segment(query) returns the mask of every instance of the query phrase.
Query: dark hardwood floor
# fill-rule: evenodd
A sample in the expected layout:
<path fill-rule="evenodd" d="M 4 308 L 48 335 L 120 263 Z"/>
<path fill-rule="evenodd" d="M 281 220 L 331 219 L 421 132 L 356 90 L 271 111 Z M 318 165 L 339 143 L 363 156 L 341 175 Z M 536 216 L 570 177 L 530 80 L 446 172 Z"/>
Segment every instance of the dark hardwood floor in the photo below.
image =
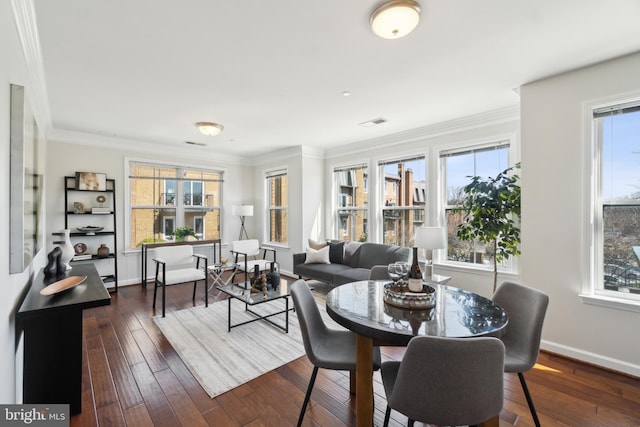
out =
<path fill-rule="evenodd" d="M 306 357 L 302 357 L 213 399 L 208 397 L 154 323 L 152 305 L 153 287 L 121 287 L 110 305 L 84 311 L 83 391 L 82 412 L 71 418 L 71 427 L 106 426 L 280 426 L 295 425 L 312 368 Z M 525 375 L 543 426 L 640 426 L 640 380 L 542 352 L 536 367 Z M 349 393 L 349 373 L 320 370 L 304 422 L 304 426 L 355 426 L 354 402 Z M 534 426 L 517 375 L 507 374 L 505 378 L 505 395 L 504 408 L 500 415 L 500 426 Z M 168 312 L 193 307 L 191 299 L 192 286 L 180 285 L 167 289 Z M 382 425 L 386 403 L 378 372 L 374 376 L 375 408 L 375 425 Z M 383 347 L 383 359 L 401 359 L 404 348 Z M 391 426 L 406 426 L 406 418 L 393 411 Z M 204 304 L 200 292 L 195 304 Z M 213 291 L 209 303 L 217 303 Z"/>

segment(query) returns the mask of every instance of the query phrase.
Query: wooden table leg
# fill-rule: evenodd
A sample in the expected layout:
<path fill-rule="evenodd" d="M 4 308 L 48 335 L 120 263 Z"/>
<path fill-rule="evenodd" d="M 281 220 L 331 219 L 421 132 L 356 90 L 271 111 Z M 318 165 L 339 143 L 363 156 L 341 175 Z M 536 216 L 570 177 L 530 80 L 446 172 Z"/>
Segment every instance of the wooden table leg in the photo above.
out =
<path fill-rule="evenodd" d="M 371 338 L 359 335 L 356 335 L 356 355 L 357 359 L 356 364 L 356 425 L 359 427 L 373 427 L 373 421 L 373 342 Z"/>

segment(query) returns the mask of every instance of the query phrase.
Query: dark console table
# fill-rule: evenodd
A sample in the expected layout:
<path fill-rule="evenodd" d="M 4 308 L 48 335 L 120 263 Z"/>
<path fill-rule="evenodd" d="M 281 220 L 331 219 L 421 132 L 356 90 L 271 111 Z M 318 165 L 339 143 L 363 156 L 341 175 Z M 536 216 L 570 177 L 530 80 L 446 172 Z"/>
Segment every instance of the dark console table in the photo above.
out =
<path fill-rule="evenodd" d="M 45 279 L 42 271 L 36 276 L 19 309 L 16 318 L 17 334 L 24 334 L 23 402 L 46 404 L 52 403 L 69 404 L 71 414 L 81 413 L 82 381 L 82 310 L 110 304 L 110 296 L 93 264 L 78 264 L 65 274 Z M 86 280 L 73 288 L 50 296 L 44 296 L 39 293 L 45 286 L 69 276 L 87 276 Z"/>

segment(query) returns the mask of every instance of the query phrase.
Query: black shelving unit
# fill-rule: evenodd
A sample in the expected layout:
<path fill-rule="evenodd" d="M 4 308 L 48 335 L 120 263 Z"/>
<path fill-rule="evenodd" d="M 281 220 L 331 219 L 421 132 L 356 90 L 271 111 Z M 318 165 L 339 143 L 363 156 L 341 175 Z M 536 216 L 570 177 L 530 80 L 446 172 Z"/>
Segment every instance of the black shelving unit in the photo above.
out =
<path fill-rule="evenodd" d="M 94 190 L 76 189 L 76 176 L 64 176 L 65 192 L 65 229 L 70 229 L 71 242 L 74 246 L 83 242 L 87 247 L 87 253 L 92 257 L 85 259 L 72 259 L 71 264 L 93 262 L 96 266 L 105 285 L 113 282 L 114 287 L 108 289 L 117 292 L 118 288 L 116 202 L 115 180 L 106 178 L 106 190 Z M 108 245 L 109 252 L 108 256 L 97 256 L 97 249 L 102 244 Z M 104 227 L 101 231 L 89 232 L 78 231 L 78 227 L 84 228 L 89 226 Z M 96 199 L 101 195 L 105 199 L 102 203 Z"/>

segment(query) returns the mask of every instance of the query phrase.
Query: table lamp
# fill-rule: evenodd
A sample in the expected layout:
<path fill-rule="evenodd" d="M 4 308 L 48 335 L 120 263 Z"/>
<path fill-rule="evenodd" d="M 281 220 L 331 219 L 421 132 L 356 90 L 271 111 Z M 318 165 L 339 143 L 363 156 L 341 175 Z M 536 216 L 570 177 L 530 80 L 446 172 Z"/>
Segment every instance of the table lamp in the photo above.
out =
<path fill-rule="evenodd" d="M 427 254 L 425 263 L 424 274 L 425 280 L 429 280 L 433 274 L 433 249 L 442 249 L 446 247 L 446 237 L 444 227 L 418 227 L 415 231 L 415 246 L 426 250 Z"/>
<path fill-rule="evenodd" d="M 253 216 L 253 205 L 232 205 L 232 215 L 240 216 L 241 224 L 240 232 L 238 240 L 243 240 L 243 234 L 248 241 L 249 238 L 245 226 L 245 217 L 249 216 Z"/>

